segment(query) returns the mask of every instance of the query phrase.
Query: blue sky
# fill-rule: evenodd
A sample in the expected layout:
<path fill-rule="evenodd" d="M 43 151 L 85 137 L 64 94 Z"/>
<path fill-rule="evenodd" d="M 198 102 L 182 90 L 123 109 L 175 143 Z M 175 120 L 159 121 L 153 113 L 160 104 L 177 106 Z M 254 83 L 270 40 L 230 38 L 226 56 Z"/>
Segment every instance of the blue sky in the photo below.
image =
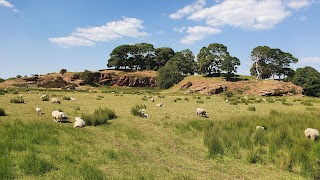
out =
<path fill-rule="evenodd" d="M 221 43 L 227 46 L 231 55 L 238 57 L 241 61 L 241 65 L 238 69 L 238 74 L 249 74 L 249 69 L 251 65 L 250 56 L 251 50 L 257 46 L 264 45 L 274 48 L 279 48 L 284 51 L 292 54 L 299 59 L 299 63 L 292 65 L 293 69 L 310 65 L 320 71 L 320 27 L 319 23 L 320 11 L 320 0 L 314 0 L 116 0 L 53 0 L 0 0 L 0 78 L 9 78 L 18 75 L 45 74 L 51 72 L 59 72 L 63 67 L 69 71 L 79 71 L 88 70 L 93 71 L 106 68 L 107 61 L 112 50 L 119 45 L 145 42 L 153 44 L 155 48 L 164 47 L 170 47 L 177 52 L 188 48 L 196 55 L 202 47 L 207 46 L 212 43 Z"/>

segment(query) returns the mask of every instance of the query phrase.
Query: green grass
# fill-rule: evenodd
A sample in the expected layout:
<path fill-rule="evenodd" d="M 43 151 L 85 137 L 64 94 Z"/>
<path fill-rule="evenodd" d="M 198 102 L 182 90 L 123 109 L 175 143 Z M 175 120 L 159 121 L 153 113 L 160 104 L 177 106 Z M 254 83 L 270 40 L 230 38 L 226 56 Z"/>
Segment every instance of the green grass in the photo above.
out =
<path fill-rule="evenodd" d="M 26 104 L 20 105 L 9 103 L 11 98 L 17 98 L 16 94 L 8 93 L 0 96 L 0 107 L 5 109 L 6 116 L 0 116 L 0 179 L 154 179 L 216 179 L 262 179 L 312 179 L 319 172 L 313 160 L 318 158 L 320 153 L 319 142 L 313 142 L 304 137 L 303 130 L 308 127 L 320 128 L 318 121 L 313 117 L 319 117 L 320 104 L 316 100 L 312 100 L 313 106 L 305 106 L 299 102 L 309 99 L 301 97 L 301 101 L 294 101 L 294 98 L 287 97 L 285 102 L 294 104 L 286 107 L 280 100 L 274 100 L 274 104 L 262 101 L 258 103 L 259 98 L 242 102 L 242 98 L 233 96 L 237 106 L 226 103 L 223 95 L 207 96 L 197 95 L 175 94 L 130 88 L 119 88 L 115 93 L 120 95 L 109 92 L 103 93 L 101 100 L 97 101 L 101 88 L 95 93 L 86 91 L 80 92 L 71 92 L 49 91 L 45 92 L 52 97 L 75 97 L 77 101 L 65 101 L 61 104 L 53 104 L 42 100 L 37 93 L 24 95 Z M 117 120 L 107 120 L 108 125 L 98 126 L 87 126 L 83 128 L 73 128 L 74 118 L 83 114 L 92 116 L 99 108 L 103 110 L 105 106 L 116 114 Z M 131 108 L 137 105 L 146 105 L 150 117 L 146 121 L 142 121 L 140 117 L 131 115 Z M 52 121 L 51 112 L 59 108 L 68 115 L 71 123 L 56 123 Z M 201 118 L 195 115 L 195 109 L 199 107 L 206 109 L 210 118 Z M 268 127 L 266 132 L 254 132 L 257 125 Z M 34 112 L 34 107 L 41 107 L 43 113 L 40 117 Z M 156 97 L 154 102 L 141 100 L 145 96 Z M 161 102 L 167 105 L 160 109 L 154 105 Z M 214 145 L 210 154 L 208 146 L 212 141 Z M 195 100 L 203 100 L 205 104 L 197 104 Z M 256 111 L 248 111 L 249 106 L 255 107 Z M 210 132 L 212 136 L 204 136 Z M 31 167 L 31 161 L 36 165 Z M 18 93 L 23 94 L 23 90 Z"/>
<path fill-rule="evenodd" d="M 105 109 L 99 108 L 92 113 L 94 114 L 82 114 L 82 117 L 85 122 L 87 126 L 96 126 L 106 124 L 107 124 L 109 119 L 110 120 L 117 118 L 117 117 L 114 111 L 108 108 L 103 108 Z"/>

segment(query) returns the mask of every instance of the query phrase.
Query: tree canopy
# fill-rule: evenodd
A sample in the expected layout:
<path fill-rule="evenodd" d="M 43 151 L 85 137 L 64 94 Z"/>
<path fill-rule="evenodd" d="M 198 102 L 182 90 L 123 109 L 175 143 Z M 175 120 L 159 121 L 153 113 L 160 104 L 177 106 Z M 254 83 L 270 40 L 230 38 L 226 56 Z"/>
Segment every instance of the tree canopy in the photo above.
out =
<path fill-rule="evenodd" d="M 320 97 L 320 72 L 319 72 L 315 69 L 309 66 L 307 66 L 303 68 L 297 68 L 297 69 L 294 75 L 290 80 L 291 81 L 295 84 L 302 87 L 304 91 L 304 94 L 310 96 Z"/>

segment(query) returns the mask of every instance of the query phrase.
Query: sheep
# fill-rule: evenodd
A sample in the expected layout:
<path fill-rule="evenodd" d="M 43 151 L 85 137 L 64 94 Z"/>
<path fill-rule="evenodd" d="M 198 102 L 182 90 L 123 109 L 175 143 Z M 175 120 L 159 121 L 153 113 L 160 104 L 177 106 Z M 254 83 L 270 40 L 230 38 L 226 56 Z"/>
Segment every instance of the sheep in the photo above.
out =
<path fill-rule="evenodd" d="M 149 116 L 149 115 L 144 113 L 144 114 L 141 115 L 145 118 L 148 118 Z"/>
<path fill-rule="evenodd" d="M 154 102 L 154 98 L 150 98 L 150 101 L 153 102 Z"/>
<path fill-rule="evenodd" d="M 63 112 L 59 112 L 61 111 L 54 110 L 52 113 L 52 117 L 53 117 L 55 122 L 61 122 L 59 123 L 64 122 L 68 122 L 68 116 Z"/>
<path fill-rule="evenodd" d="M 307 128 L 304 132 L 305 136 L 311 140 L 315 141 L 318 140 L 319 136 L 319 134 L 318 130 L 311 128 Z"/>
<path fill-rule="evenodd" d="M 50 96 L 46 94 L 42 95 L 41 95 L 40 99 L 41 97 L 42 99 Z"/>
<path fill-rule="evenodd" d="M 42 115 L 41 108 L 37 107 L 36 106 L 36 110 L 35 108 L 37 114 L 40 115 Z"/>
<path fill-rule="evenodd" d="M 70 97 L 70 100 L 76 100 L 76 98 Z"/>
<path fill-rule="evenodd" d="M 52 98 L 51 101 L 52 103 L 56 103 L 60 104 L 62 102 L 60 100 L 56 98 Z"/>
<path fill-rule="evenodd" d="M 198 116 L 208 118 L 207 114 L 206 113 L 205 109 L 199 108 L 197 108 L 196 111 L 196 113 Z"/>
<path fill-rule="evenodd" d="M 74 124 L 75 129 L 76 127 L 80 128 L 85 126 L 85 123 L 83 119 L 80 118 L 82 117 L 76 117 L 75 120 L 76 120 Z"/>
<path fill-rule="evenodd" d="M 155 105 L 158 107 L 162 107 L 166 106 L 162 103 L 159 103 Z"/>
<path fill-rule="evenodd" d="M 262 126 L 256 126 L 256 130 L 261 130 L 266 131 L 266 128 Z"/>

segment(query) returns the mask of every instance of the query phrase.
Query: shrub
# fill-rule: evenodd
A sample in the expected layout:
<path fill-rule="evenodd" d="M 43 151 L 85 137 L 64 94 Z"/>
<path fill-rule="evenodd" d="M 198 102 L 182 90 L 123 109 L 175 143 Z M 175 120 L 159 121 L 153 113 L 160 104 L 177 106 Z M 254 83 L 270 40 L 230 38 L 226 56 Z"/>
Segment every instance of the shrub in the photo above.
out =
<path fill-rule="evenodd" d="M 60 71 L 60 75 L 61 73 L 62 75 L 66 73 L 68 71 L 65 69 L 61 69 Z"/>
<path fill-rule="evenodd" d="M 82 117 L 86 124 L 86 125 L 91 126 L 96 126 L 106 124 L 109 122 L 107 121 L 113 119 L 117 118 L 117 117 L 114 111 L 110 109 L 106 108 L 102 109 L 101 107 L 93 112 L 93 114 L 83 114 Z"/>
<path fill-rule="evenodd" d="M 160 88 L 163 89 L 167 89 L 171 87 L 175 84 L 179 83 L 183 78 L 183 77 L 180 73 L 176 66 L 172 65 L 173 66 L 165 66 L 159 69 L 158 71 L 157 78 L 157 82 Z"/>
<path fill-rule="evenodd" d="M 24 99 L 22 97 L 18 97 L 16 98 L 12 98 L 10 99 L 10 103 L 24 103 Z"/>
<path fill-rule="evenodd" d="M 140 118 L 143 114 L 143 112 L 146 108 L 146 105 L 135 105 L 135 106 L 131 108 L 131 114 L 135 116 L 140 116 Z"/>
<path fill-rule="evenodd" d="M 0 116 L 6 116 L 5 110 L 2 108 L 0 108 Z"/>

